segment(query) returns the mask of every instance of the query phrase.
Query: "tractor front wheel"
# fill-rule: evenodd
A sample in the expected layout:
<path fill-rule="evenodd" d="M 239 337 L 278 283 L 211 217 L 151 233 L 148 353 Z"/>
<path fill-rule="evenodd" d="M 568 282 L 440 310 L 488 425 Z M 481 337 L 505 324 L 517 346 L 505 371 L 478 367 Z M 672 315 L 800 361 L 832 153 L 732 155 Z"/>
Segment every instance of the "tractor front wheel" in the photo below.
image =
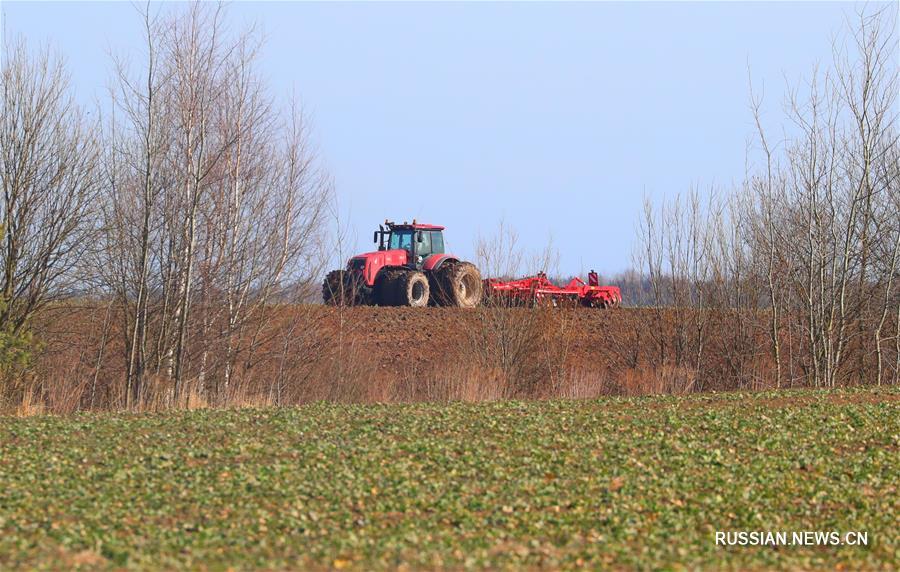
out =
<path fill-rule="evenodd" d="M 393 306 L 400 305 L 399 298 L 399 294 L 400 288 L 399 281 L 404 272 L 396 270 L 383 270 L 376 279 L 373 293 L 375 303 L 380 306 Z"/>
<path fill-rule="evenodd" d="M 416 271 L 409 271 L 402 274 L 397 281 L 397 299 L 398 305 L 416 307 L 424 307 L 428 305 L 430 294 L 430 288 L 428 279 L 422 272 Z"/>

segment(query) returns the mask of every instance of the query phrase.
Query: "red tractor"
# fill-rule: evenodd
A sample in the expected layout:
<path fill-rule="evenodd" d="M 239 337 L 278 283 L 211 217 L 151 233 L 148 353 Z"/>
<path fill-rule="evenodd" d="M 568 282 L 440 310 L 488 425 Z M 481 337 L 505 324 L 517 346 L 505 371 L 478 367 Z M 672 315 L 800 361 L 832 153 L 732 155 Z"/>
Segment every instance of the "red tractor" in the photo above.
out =
<path fill-rule="evenodd" d="M 462 261 L 444 251 L 443 226 L 416 223 L 414 219 L 412 224 L 387 222 L 374 232 L 374 242 L 379 245 L 377 251 L 357 255 L 349 259 L 345 270 L 335 270 L 327 274 L 323 286 L 323 302 L 332 305 L 424 306 L 433 305 L 470 308 L 478 305 L 482 298 L 482 280 L 478 269 L 471 263 Z"/>

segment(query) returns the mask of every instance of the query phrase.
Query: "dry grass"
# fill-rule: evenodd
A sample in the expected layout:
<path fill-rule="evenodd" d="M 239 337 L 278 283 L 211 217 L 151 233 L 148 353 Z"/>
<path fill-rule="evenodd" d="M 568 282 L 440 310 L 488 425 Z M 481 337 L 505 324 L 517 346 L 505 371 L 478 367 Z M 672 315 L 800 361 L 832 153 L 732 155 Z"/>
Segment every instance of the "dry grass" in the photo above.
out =
<path fill-rule="evenodd" d="M 662 365 L 654 367 L 641 366 L 637 368 L 625 370 L 622 375 L 620 387 L 622 395 L 631 396 L 638 396 L 652 394 L 663 394 L 684 395 L 693 391 L 696 386 L 697 374 L 696 370 L 686 367 L 680 367 L 669 365 Z"/>
<path fill-rule="evenodd" d="M 683 394 L 711 390 L 760 390 L 773 388 L 773 366 L 762 328 L 755 343 L 734 344 L 726 319 L 709 321 L 706 346 L 698 368 L 692 352 L 677 356 L 667 315 L 660 323 L 651 311 L 624 309 L 605 311 L 535 308 L 483 308 L 465 312 L 436 308 L 356 308 L 340 312 L 319 306 L 273 308 L 265 327 L 240 343 L 234 368 L 226 384 L 218 346 L 212 346 L 208 368 L 203 372 L 189 367 L 181 403 L 175 403 L 172 380 L 163 373 L 147 375 L 136 411 L 301 404 L 322 401 L 345 403 L 477 402 L 505 399 L 580 399 L 611 395 Z M 125 404 L 123 342 L 115 327 L 103 329 L 103 312 L 92 312 L 89 306 L 59 307 L 39 328 L 42 347 L 27 375 L 1 381 L 0 414 L 69 413 L 86 410 L 122 410 Z M 195 357 L 203 351 L 202 340 L 194 340 L 191 350 Z M 802 376 L 802 363 L 792 369 Z"/>
<path fill-rule="evenodd" d="M 41 415 L 46 412 L 46 408 L 43 402 L 34 400 L 31 392 L 25 392 L 21 401 L 15 409 L 14 415 L 17 417 L 29 417 L 37 415 Z"/>

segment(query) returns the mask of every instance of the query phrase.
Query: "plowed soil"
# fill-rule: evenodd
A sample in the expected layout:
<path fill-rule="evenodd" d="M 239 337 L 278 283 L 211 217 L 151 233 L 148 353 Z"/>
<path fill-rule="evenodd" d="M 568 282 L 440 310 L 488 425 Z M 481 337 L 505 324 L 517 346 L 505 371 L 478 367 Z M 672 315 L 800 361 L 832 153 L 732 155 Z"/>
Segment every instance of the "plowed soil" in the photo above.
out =
<path fill-rule="evenodd" d="M 266 308 L 233 339 L 218 335 L 216 327 L 188 333 L 186 380 L 189 385 L 215 394 L 224 383 L 228 343 L 232 343 L 233 377 L 241 392 L 260 399 L 292 403 L 318 400 L 377 401 L 429 400 L 433 397 L 472 399 L 662 393 L 734 388 L 735 372 L 751 369 L 759 379 L 769 379 L 764 327 L 753 328 L 749 338 L 740 338 L 722 318 L 706 316 L 701 369 L 696 367 L 697 355 L 691 348 L 692 323 L 669 312 L 658 315 L 653 309 L 523 308 L 478 308 L 328 307 L 320 305 L 285 305 Z M 105 305 L 89 304 L 56 306 L 35 329 L 42 346 L 35 360 L 35 374 L 49 386 L 58 387 L 63 404 L 51 407 L 63 412 L 100 403 L 115 406 L 121 401 L 127 354 L 120 312 L 107 313 Z M 150 392 L 164 398 L 171 385 L 164 356 L 148 348 L 148 365 L 152 368 Z"/>
<path fill-rule="evenodd" d="M 438 362 L 454 359 L 470 352 L 473 345 L 485 339 L 532 337 L 535 341 L 556 342 L 556 352 L 565 352 L 570 366 L 613 367 L 622 357 L 623 343 L 638 332 L 634 326 L 647 312 L 633 309 L 533 309 L 515 308 L 467 310 L 452 308 L 358 307 L 340 309 L 323 307 L 314 312 L 320 333 L 333 336 L 342 324 L 347 340 L 352 342 L 355 348 L 381 364 L 383 369 L 395 372 L 407 371 L 411 361 Z"/>

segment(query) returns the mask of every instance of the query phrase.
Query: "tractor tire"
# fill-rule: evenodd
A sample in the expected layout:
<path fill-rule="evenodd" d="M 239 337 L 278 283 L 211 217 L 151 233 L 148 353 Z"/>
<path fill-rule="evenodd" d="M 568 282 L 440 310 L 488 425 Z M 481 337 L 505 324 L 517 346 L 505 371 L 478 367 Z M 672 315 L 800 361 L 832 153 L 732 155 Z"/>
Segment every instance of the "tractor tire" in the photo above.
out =
<path fill-rule="evenodd" d="M 425 307 L 428 305 L 430 296 L 430 288 L 428 279 L 422 272 L 416 271 L 409 271 L 401 274 L 396 282 L 395 292 L 397 305 L 415 307 Z"/>
<path fill-rule="evenodd" d="M 439 286 L 438 301 L 439 305 L 464 308 L 472 308 L 478 306 L 482 301 L 483 285 L 480 273 L 473 264 L 466 262 L 448 262 L 437 271 L 436 282 Z"/>
<path fill-rule="evenodd" d="M 398 270 L 383 270 L 376 279 L 373 291 L 374 303 L 379 306 L 395 306 L 399 305 L 398 293 L 399 289 L 398 280 L 405 272 Z"/>
<path fill-rule="evenodd" d="M 353 293 L 350 287 L 349 281 L 344 270 L 333 270 L 327 274 L 322 286 L 323 301 L 326 305 L 337 306 L 345 306 L 352 305 L 354 297 Z"/>
<path fill-rule="evenodd" d="M 361 274 L 357 272 L 348 272 L 344 270 L 332 270 L 326 277 L 323 283 L 323 300 L 326 305 L 341 306 L 369 305 L 373 304 L 362 280 Z"/>

